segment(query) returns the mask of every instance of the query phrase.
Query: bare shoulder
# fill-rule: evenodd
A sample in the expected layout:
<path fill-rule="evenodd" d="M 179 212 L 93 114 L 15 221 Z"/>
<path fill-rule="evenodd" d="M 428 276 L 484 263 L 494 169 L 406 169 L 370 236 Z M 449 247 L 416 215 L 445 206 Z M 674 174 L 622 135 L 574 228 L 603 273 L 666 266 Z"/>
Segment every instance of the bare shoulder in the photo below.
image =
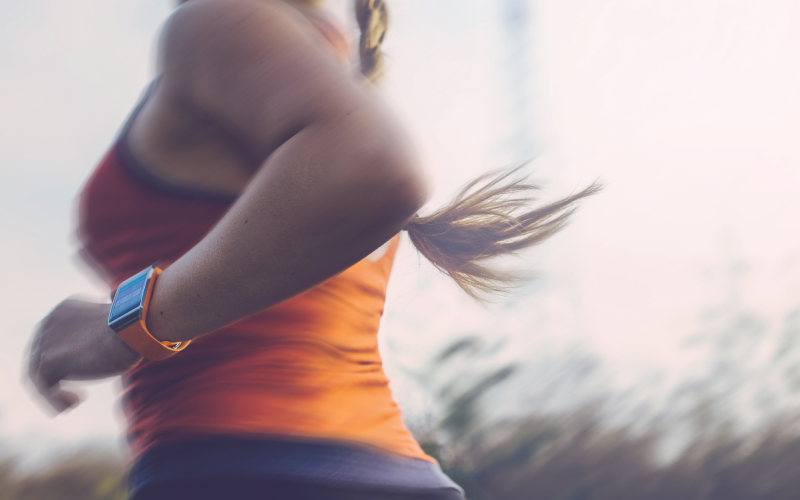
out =
<path fill-rule="evenodd" d="M 300 15 L 290 7 L 279 1 L 237 0 L 193 0 L 178 7 L 170 17 L 162 35 L 161 50 L 176 51 L 184 55 L 215 46 L 221 42 L 227 44 L 243 40 L 259 32 L 259 39 L 264 40 L 290 22 L 297 23 Z"/>
<path fill-rule="evenodd" d="M 322 112 L 337 112 L 363 98 L 363 90 L 350 73 L 335 62 L 313 36 L 310 22 L 294 8 L 278 0 L 193 0 L 179 7 L 165 26 L 159 45 L 159 65 L 167 91 L 236 129 L 235 133 L 250 142 L 259 142 L 258 149 L 279 137 L 299 128 Z M 259 130 L 259 137 L 249 135 Z"/>
<path fill-rule="evenodd" d="M 303 17 L 295 10 L 279 1 L 235 0 L 193 0 L 176 9 L 165 26 L 159 45 L 160 63 L 163 69 L 171 72 L 200 70 L 209 65 L 233 66 L 244 63 L 252 64 L 252 58 L 277 54 L 291 48 L 285 42 L 303 36 Z"/>
<path fill-rule="evenodd" d="M 303 131 L 314 138 L 315 148 L 327 151 L 325 155 L 337 154 L 369 159 L 377 178 L 385 179 L 397 173 L 416 178 L 417 163 L 416 154 L 404 130 L 375 92 L 359 77 L 340 65 L 320 43 L 312 23 L 299 11 L 279 0 L 191 0 L 177 10 L 165 28 L 159 46 L 162 77 L 159 84 L 160 100 L 164 108 L 173 108 L 188 116 L 196 116 L 220 129 L 223 135 L 246 147 L 250 156 L 262 163 L 279 147 Z M 353 159 L 353 168 L 362 163 Z"/>

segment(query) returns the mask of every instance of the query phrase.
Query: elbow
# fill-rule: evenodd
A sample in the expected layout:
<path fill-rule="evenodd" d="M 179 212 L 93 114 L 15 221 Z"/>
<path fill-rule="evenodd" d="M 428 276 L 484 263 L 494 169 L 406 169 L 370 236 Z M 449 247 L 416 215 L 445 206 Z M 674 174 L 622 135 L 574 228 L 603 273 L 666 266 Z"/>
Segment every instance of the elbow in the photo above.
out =
<path fill-rule="evenodd" d="M 428 181 L 421 168 L 415 164 L 407 166 L 400 177 L 395 182 L 393 189 L 395 195 L 392 200 L 395 206 L 397 212 L 401 218 L 409 218 L 415 215 L 420 208 L 426 203 L 429 193 Z"/>
<path fill-rule="evenodd" d="M 338 215 L 358 223 L 362 230 L 384 233 L 400 231 L 427 200 L 429 191 L 427 179 L 416 151 L 404 130 L 386 117 L 365 112 L 351 114 L 345 118 L 326 122 L 314 130 L 323 132 L 310 138 L 309 142 L 315 145 L 326 142 L 335 146 L 325 151 L 324 157 L 333 159 L 326 169 L 327 175 L 321 186 L 331 198 L 324 206 L 337 207 Z"/>
<path fill-rule="evenodd" d="M 429 195 L 429 183 L 418 158 L 412 148 L 391 147 L 377 153 L 376 157 L 370 162 L 377 174 L 373 179 L 374 184 L 370 190 L 378 211 L 383 213 L 383 217 L 387 224 L 399 224 L 401 229 L 410 218 L 414 216 L 427 200 Z"/>

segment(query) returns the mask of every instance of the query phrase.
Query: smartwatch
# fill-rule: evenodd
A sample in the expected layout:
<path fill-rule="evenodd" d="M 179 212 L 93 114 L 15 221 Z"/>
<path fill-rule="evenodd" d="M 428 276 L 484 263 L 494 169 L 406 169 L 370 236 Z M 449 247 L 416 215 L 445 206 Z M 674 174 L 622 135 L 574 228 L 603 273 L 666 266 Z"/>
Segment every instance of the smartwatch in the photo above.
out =
<path fill-rule="evenodd" d="M 189 345 L 190 341 L 179 342 L 159 341 L 150 334 L 146 327 L 145 322 L 152 293 L 157 277 L 162 273 L 162 269 L 154 264 L 123 282 L 117 289 L 111 308 L 108 320 L 108 324 L 127 345 L 147 359 L 152 360 L 162 360 L 179 352 Z"/>

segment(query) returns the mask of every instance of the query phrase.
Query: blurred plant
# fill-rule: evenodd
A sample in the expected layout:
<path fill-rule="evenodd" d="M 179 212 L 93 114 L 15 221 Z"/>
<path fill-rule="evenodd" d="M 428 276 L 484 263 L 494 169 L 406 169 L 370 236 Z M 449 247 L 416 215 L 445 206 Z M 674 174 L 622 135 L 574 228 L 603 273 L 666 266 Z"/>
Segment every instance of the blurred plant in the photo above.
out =
<path fill-rule="evenodd" d="M 17 466 L 16 460 L 7 458 L 0 462 L 0 497 L 4 500 L 123 500 L 127 499 L 125 483 L 126 470 L 124 462 L 117 456 L 100 450 L 87 449 L 60 457 L 51 461 L 36 471 L 24 471 Z"/>
<path fill-rule="evenodd" d="M 731 415 L 716 408 L 717 399 L 704 399 L 695 406 L 705 420 L 688 442 L 671 460 L 665 460 L 659 450 L 675 426 L 687 427 L 685 420 L 700 418 L 695 414 L 660 416 L 632 425 L 611 425 L 608 417 L 616 402 L 610 396 L 603 396 L 572 409 L 549 413 L 535 412 L 482 425 L 482 408 L 492 392 L 512 378 L 513 370 L 496 370 L 456 394 L 453 389 L 444 416 L 440 420 L 428 419 L 427 427 L 415 429 L 424 449 L 439 459 L 446 473 L 464 487 L 470 500 L 512 500 L 535 499 L 562 500 L 667 500 L 681 499 L 712 500 L 795 500 L 800 492 L 800 429 L 792 416 L 777 417 L 759 427 L 758 431 L 745 436 L 729 431 Z"/>
<path fill-rule="evenodd" d="M 793 402 L 800 393 L 800 305 L 789 307 L 784 314 L 769 314 L 746 301 L 749 267 L 735 258 L 722 266 L 713 305 L 704 311 L 695 345 L 709 346 L 708 369 L 682 383 L 659 411 L 624 409 L 625 401 L 591 383 L 601 372 L 598 361 L 583 351 L 564 359 L 551 377 L 531 376 L 530 368 L 519 362 L 479 363 L 488 350 L 475 335 L 458 340 L 435 357 L 427 376 L 444 407 L 417 433 L 425 449 L 439 459 L 445 471 L 465 489 L 470 500 L 643 500 L 756 500 L 793 500 L 800 497 L 800 409 Z M 497 401 L 536 392 L 527 411 L 501 419 L 496 416 Z M 542 403 L 559 399 L 573 404 L 554 406 Z M 588 385 L 595 389 L 594 397 L 579 389 Z M 668 458 L 664 453 L 665 444 L 676 449 Z M 572 396 L 577 393 L 585 395 L 581 403 Z"/>

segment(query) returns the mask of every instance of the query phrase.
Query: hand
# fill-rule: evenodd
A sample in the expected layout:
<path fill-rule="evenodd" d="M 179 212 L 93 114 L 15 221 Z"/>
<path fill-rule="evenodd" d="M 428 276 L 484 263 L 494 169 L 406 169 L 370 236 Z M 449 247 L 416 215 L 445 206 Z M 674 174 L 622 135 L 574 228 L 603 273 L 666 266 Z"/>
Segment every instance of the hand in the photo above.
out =
<path fill-rule="evenodd" d="M 143 358 L 125 344 L 107 324 L 110 304 L 98 304 L 68 298 L 61 303 L 39 323 L 32 342 L 29 365 L 29 376 L 39 392 L 58 413 L 78 404 L 81 399 L 75 394 L 60 388 L 60 380 L 84 380 L 105 378 L 123 373 L 137 364 Z"/>

